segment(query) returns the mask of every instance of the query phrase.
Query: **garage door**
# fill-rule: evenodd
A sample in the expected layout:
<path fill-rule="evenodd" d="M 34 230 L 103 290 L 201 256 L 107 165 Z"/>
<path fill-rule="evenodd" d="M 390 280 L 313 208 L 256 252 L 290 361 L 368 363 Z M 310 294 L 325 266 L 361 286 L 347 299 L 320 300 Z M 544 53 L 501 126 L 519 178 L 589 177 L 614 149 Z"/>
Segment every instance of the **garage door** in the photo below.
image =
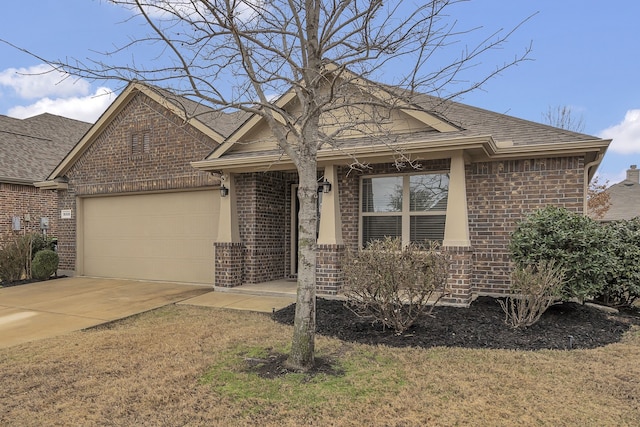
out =
<path fill-rule="evenodd" d="M 104 197 L 84 199 L 82 205 L 82 225 L 81 240 L 82 248 L 81 273 L 89 276 L 202 283 L 213 284 L 214 272 L 214 261 L 213 244 L 216 239 L 219 207 L 219 193 L 215 191 L 194 191 L 186 192 Z"/>

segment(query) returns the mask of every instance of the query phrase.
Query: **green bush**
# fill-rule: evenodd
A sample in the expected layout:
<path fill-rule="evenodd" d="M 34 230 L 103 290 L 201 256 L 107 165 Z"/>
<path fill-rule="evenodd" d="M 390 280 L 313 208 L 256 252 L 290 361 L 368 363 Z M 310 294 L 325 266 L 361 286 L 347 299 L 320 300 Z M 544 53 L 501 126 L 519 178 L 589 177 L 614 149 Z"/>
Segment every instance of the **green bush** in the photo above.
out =
<path fill-rule="evenodd" d="M 29 256 L 29 239 L 25 236 L 19 236 L 8 242 L 0 249 L 0 278 L 4 281 L 11 282 L 16 281 L 21 279 L 25 270 L 26 263 Z"/>
<path fill-rule="evenodd" d="M 609 248 L 610 260 L 610 267 L 606 273 L 606 283 L 602 291 L 595 299 L 609 306 L 619 307 L 630 306 L 640 298 L 640 217 L 630 220 L 622 220 L 604 224 L 605 240 Z"/>
<path fill-rule="evenodd" d="M 564 279 L 563 272 L 551 262 L 543 261 L 536 266 L 518 267 L 514 270 L 511 276 L 511 283 L 510 294 L 504 301 L 498 300 L 505 314 L 505 323 L 515 328 L 531 326 L 537 322 L 544 313 L 560 296 Z"/>
<path fill-rule="evenodd" d="M 356 253 L 347 253 L 343 268 L 345 279 L 344 293 L 347 299 L 347 306 L 360 316 L 367 317 L 382 323 L 386 327 L 392 328 L 399 334 L 409 328 L 420 315 L 429 313 L 441 297 L 445 294 L 449 269 L 449 262 L 445 254 L 439 252 L 437 244 L 425 245 L 410 244 L 404 248 L 399 239 L 386 238 L 385 240 L 371 242 L 366 249 Z"/>
<path fill-rule="evenodd" d="M 582 301 L 600 294 L 605 282 L 605 275 L 610 267 L 610 258 L 607 244 L 602 227 L 592 219 L 576 213 L 570 212 L 563 208 L 547 207 L 535 212 L 520 223 L 512 234 L 509 248 L 513 260 L 517 266 L 524 268 L 529 265 L 536 265 L 543 261 L 555 261 L 556 266 L 565 272 L 565 280 L 561 295 L 563 299 L 577 298 Z"/>
<path fill-rule="evenodd" d="M 57 253 L 48 249 L 37 252 L 32 262 L 31 271 L 33 278 L 40 280 L 45 280 L 52 276 L 57 270 L 59 262 L 59 257 Z"/>
<path fill-rule="evenodd" d="M 32 258 L 40 251 L 45 249 L 54 250 L 54 242 L 57 239 L 47 236 L 40 233 L 32 233 L 31 238 Z"/>

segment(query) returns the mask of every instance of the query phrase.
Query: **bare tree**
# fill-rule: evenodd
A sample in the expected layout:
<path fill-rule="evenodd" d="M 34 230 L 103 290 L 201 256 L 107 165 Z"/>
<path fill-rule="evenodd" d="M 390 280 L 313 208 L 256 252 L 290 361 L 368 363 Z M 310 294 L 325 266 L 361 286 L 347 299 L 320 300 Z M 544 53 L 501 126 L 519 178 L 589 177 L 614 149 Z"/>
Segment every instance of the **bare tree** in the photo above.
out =
<path fill-rule="evenodd" d="M 610 196 L 605 190 L 609 187 L 609 182 L 607 179 L 604 183 L 600 183 L 599 176 L 595 176 L 591 181 L 588 187 L 587 194 L 587 209 L 590 216 L 595 219 L 602 219 L 609 209 L 611 205 Z"/>
<path fill-rule="evenodd" d="M 576 117 L 571 107 L 564 105 L 566 106 L 559 106 L 553 107 L 549 106 L 547 112 L 543 113 L 543 121 L 552 126 L 576 132 L 583 132 L 585 127 L 583 116 Z"/>
<path fill-rule="evenodd" d="M 482 28 L 462 28 L 446 12 L 465 0 L 398 1 L 366 0 L 110 0 L 116 4 L 131 8 L 146 24 L 150 33 L 110 52 L 101 60 L 47 61 L 73 75 L 97 79 L 137 80 L 156 84 L 220 110 L 240 110 L 261 116 L 268 124 L 281 150 L 294 164 L 299 176 L 299 264 L 295 321 L 289 365 L 305 370 L 314 365 L 315 326 L 317 153 L 323 145 L 340 149 L 340 135 L 360 131 L 380 121 L 378 115 L 393 108 L 396 97 L 374 97 L 367 95 L 379 88 L 371 82 L 383 75 L 394 76 L 385 82 L 402 96 L 404 106 L 410 105 L 412 96 L 422 93 L 449 99 L 475 89 L 504 70 L 528 58 L 530 46 L 504 63 L 487 68 L 480 63 L 484 53 L 503 47 L 509 37 L 527 18 L 511 29 L 485 33 Z M 130 62 L 116 63 L 117 58 L 140 46 L 159 55 L 154 63 L 137 64 Z M 272 98 L 287 93 L 294 97 L 296 108 L 286 109 Z M 337 126 L 324 126 L 346 109 L 352 122 Z M 353 167 L 367 167 L 354 158 Z M 402 163 L 412 161 L 398 152 Z"/>

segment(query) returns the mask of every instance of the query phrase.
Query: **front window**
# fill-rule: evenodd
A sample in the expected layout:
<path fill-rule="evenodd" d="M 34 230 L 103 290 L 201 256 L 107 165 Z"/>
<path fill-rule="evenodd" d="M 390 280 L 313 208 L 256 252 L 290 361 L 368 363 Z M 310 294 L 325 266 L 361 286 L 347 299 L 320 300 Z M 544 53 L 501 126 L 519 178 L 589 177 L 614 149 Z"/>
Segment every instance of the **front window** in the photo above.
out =
<path fill-rule="evenodd" d="M 449 180 L 449 175 L 445 173 L 428 173 L 423 174 L 371 177 L 362 178 L 361 205 L 361 245 L 366 246 L 371 241 L 389 236 L 402 238 L 403 243 L 413 242 L 421 243 L 427 240 L 443 240 L 446 214 Z"/>

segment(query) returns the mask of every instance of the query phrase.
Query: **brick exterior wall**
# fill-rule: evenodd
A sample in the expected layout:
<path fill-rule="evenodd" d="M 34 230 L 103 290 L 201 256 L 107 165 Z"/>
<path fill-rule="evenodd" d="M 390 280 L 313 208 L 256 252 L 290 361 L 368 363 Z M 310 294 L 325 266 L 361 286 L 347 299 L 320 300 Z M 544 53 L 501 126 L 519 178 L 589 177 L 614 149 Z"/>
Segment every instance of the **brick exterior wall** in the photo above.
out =
<path fill-rule="evenodd" d="M 287 257 L 289 242 L 287 238 L 291 217 L 287 216 L 288 196 L 292 174 L 281 172 L 267 172 L 242 174 L 236 175 L 237 205 L 240 238 L 244 246 L 243 255 L 243 282 L 251 284 L 275 280 L 284 278 L 288 265 Z"/>
<path fill-rule="evenodd" d="M 35 232 L 40 233 L 40 218 L 44 217 L 49 219 L 49 228 L 47 231 L 47 236 L 56 237 L 58 234 L 58 222 L 59 214 L 57 208 L 57 195 L 51 191 L 43 191 L 35 187 L 28 185 L 24 185 L 0 183 L 0 246 L 17 235 L 21 235 L 27 232 Z M 14 216 L 19 217 L 21 229 L 20 231 L 13 231 L 13 227 L 12 220 Z M 26 215 L 29 215 L 30 222 L 25 221 Z"/>
<path fill-rule="evenodd" d="M 232 243 L 219 242 L 214 243 L 215 253 L 215 285 L 221 287 L 231 287 L 243 285 L 243 245 L 240 243 Z"/>
<path fill-rule="evenodd" d="M 73 218 L 69 220 L 59 220 L 59 239 L 60 269 L 75 270 L 76 238 L 76 197 L 133 193 L 186 190 L 219 186 L 219 180 L 211 175 L 194 169 L 189 162 L 203 159 L 218 145 L 208 137 L 189 125 L 185 125 L 179 118 L 143 94 L 137 94 L 106 127 L 67 173 L 69 180 L 68 190 L 58 192 L 58 209 L 72 209 Z M 131 134 L 149 132 L 149 146 L 145 153 L 132 153 Z"/>
<path fill-rule="evenodd" d="M 316 289 L 318 294 L 323 295 L 335 295 L 339 293 L 343 283 L 343 274 L 341 269 L 342 259 L 345 253 L 345 245 L 318 245 L 317 250 L 316 279 Z"/>
<path fill-rule="evenodd" d="M 472 281 L 475 293 L 484 294 L 495 294 L 504 293 L 510 285 L 509 275 L 512 268 L 508 254 L 508 246 L 511 233 L 515 230 L 517 223 L 536 210 L 548 205 L 564 207 L 573 212 L 583 213 L 584 159 L 580 157 L 553 158 L 476 163 L 468 165 L 466 169 L 470 236 L 474 252 Z"/>

